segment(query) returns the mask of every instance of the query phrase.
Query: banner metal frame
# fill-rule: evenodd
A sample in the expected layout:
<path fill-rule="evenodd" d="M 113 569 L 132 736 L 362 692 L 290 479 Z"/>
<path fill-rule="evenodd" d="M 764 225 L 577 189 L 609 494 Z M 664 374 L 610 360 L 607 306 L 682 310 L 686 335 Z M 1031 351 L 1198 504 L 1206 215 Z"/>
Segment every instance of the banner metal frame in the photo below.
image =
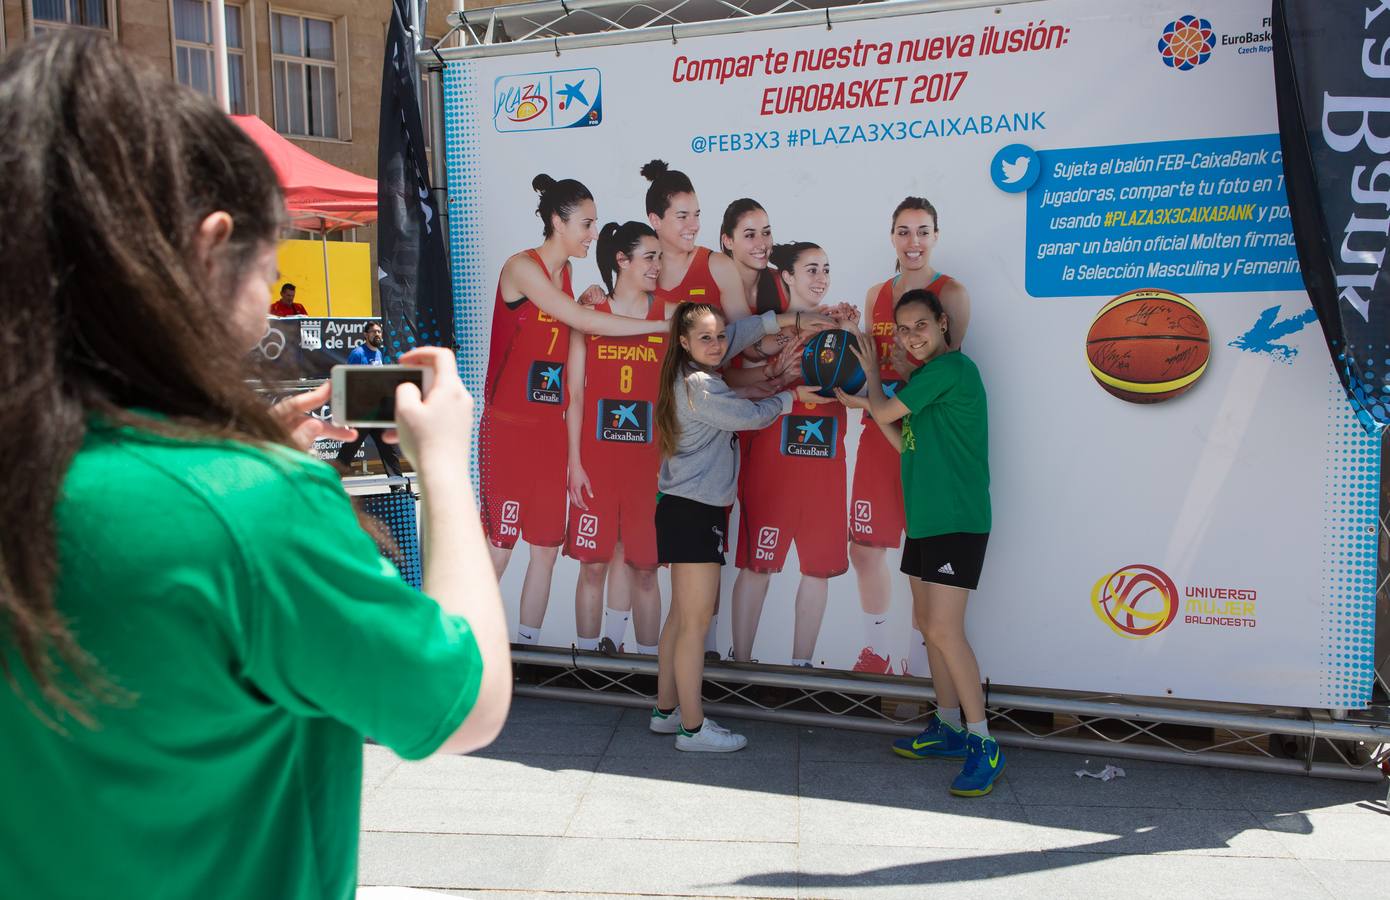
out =
<path fill-rule="evenodd" d="M 990 717 L 1007 721 L 1015 730 L 1001 730 L 1000 743 L 1054 750 L 1263 771 L 1371 781 L 1390 777 L 1390 520 L 1390 487 L 1381 481 L 1377 586 L 1377 628 L 1372 706 L 1364 710 L 1269 709 L 1236 704 L 1156 702 L 1152 699 L 1010 688 L 988 694 Z M 450 34 L 416 56 L 429 75 L 428 116 L 441 143 L 444 125 L 442 75 L 447 62 L 577 49 L 819 25 L 832 30 L 835 24 L 953 10 L 1033 4 L 1036 0 L 768 0 L 756 11 L 753 0 L 647 0 L 638 4 L 606 0 L 537 0 L 525 3 L 450 12 Z M 778 667 L 708 666 L 705 682 L 718 699 L 708 707 L 720 715 L 901 734 L 916 733 L 921 723 L 898 721 L 875 709 L 865 698 L 931 704 L 935 695 L 926 681 L 864 678 L 839 672 L 790 673 Z M 517 684 L 518 695 L 632 706 L 650 705 L 651 698 L 632 681 L 656 676 L 656 662 L 633 657 L 611 659 L 568 649 L 513 648 L 514 663 L 549 671 L 537 685 Z M 1016 710 L 1050 713 L 1074 718 L 1076 723 L 1040 730 L 1014 714 Z M 1176 741 L 1159 733 L 1162 725 L 1212 729 L 1209 742 Z M 445 159 L 437 146 L 431 165 L 440 210 L 448 211 Z M 761 686 L 790 690 L 793 698 L 767 706 L 748 688 Z M 506 35 L 507 22 L 525 29 L 515 40 Z M 1281 743 L 1296 750 L 1294 759 L 1273 749 Z M 463 37 L 460 46 L 442 47 L 456 32 Z"/>

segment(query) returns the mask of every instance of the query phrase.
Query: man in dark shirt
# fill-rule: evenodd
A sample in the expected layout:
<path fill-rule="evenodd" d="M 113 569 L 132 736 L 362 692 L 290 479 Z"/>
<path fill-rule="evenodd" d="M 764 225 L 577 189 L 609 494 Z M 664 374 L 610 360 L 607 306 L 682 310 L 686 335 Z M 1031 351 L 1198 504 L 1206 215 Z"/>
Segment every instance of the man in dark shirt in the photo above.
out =
<path fill-rule="evenodd" d="M 352 459 L 368 436 L 373 440 L 387 474 L 393 476 L 401 476 L 400 460 L 396 446 L 383 440 L 383 430 L 359 428 L 357 440 L 343 444 L 336 459 L 338 467 L 350 469 Z M 368 365 L 379 366 L 386 363 L 382 349 L 384 342 L 382 326 L 377 322 L 369 322 L 363 327 L 363 340 L 349 354 L 348 363 L 352 365 Z M 405 485 L 393 485 L 392 490 L 409 490 Z"/>
<path fill-rule="evenodd" d="M 281 287 L 279 300 L 271 304 L 269 309 L 270 315 L 278 317 L 301 316 L 306 316 L 307 312 L 304 306 L 294 301 L 296 289 L 293 283 L 286 283 Z"/>

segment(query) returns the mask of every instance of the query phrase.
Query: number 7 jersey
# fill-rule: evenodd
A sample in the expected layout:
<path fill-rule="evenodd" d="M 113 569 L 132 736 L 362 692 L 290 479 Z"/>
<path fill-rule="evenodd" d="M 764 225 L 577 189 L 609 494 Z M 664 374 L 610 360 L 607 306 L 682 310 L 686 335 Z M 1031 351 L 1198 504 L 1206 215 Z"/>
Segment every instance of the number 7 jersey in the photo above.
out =
<path fill-rule="evenodd" d="M 534 420 L 548 418 L 559 421 L 566 402 L 564 371 L 569 345 L 569 327 L 543 311 L 525 296 L 509 304 L 503 300 L 499 283 L 494 312 L 485 395 L 486 404 L 497 411 Z M 561 291 L 573 298 L 570 270 L 565 267 Z M 549 279 L 550 275 L 539 255 L 533 250 L 527 252 Z"/>

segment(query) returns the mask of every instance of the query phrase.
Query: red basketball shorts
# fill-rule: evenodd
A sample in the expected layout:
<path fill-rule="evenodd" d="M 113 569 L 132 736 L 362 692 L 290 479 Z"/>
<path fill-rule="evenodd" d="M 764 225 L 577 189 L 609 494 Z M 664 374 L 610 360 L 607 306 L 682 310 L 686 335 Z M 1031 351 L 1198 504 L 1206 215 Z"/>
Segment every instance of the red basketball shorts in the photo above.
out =
<path fill-rule="evenodd" d="M 654 448 L 620 448 L 617 452 L 607 453 L 587 443 L 581 447 L 583 465 L 593 490 L 593 496 L 585 496 L 586 510 L 570 504 L 565 555 L 584 563 L 611 561 L 615 545 L 621 540 L 626 562 L 637 568 L 652 569 L 658 566 L 655 519 L 659 455 Z"/>
<path fill-rule="evenodd" d="M 482 418 L 479 443 L 481 511 L 484 528 L 490 542 L 499 548 L 512 549 L 519 538 L 534 546 L 555 547 L 565 543 L 567 445 L 564 424 L 559 412 L 541 419 L 525 418 L 487 409 Z"/>
<path fill-rule="evenodd" d="M 848 571 L 846 532 L 846 475 L 843 459 L 825 460 L 824 464 L 771 459 L 763 466 L 752 460 L 743 483 L 736 562 L 737 567 L 763 573 L 781 572 L 793 540 L 796 546 L 801 574 L 813 577 L 830 578 Z"/>
<path fill-rule="evenodd" d="M 905 526 L 900 455 L 886 439 L 876 424 L 866 420 L 859 444 L 853 478 L 849 516 L 849 537 L 854 543 L 872 547 L 895 548 L 899 545 Z"/>

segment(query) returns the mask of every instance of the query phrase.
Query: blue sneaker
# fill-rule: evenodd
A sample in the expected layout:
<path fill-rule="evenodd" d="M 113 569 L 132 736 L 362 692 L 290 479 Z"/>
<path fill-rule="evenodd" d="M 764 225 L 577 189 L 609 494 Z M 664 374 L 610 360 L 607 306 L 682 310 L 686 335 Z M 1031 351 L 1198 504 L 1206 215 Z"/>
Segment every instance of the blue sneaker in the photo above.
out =
<path fill-rule="evenodd" d="M 953 781 L 949 789 L 951 794 L 963 797 L 979 797 L 989 793 L 1005 766 L 1004 757 L 996 740 L 992 738 L 986 738 L 974 733 L 969 733 L 966 738 L 966 758 L 961 772 Z"/>
<path fill-rule="evenodd" d="M 892 747 L 894 753 L 909 759 L 918 760 L 931 758 L 962 759 L 966 758 L 966 732 L 955 728 L 942 720 L 935 712 L 931 721 L 925 730 L 915 737 L 910 738 L 904 737 L 894 741 Z"/>

